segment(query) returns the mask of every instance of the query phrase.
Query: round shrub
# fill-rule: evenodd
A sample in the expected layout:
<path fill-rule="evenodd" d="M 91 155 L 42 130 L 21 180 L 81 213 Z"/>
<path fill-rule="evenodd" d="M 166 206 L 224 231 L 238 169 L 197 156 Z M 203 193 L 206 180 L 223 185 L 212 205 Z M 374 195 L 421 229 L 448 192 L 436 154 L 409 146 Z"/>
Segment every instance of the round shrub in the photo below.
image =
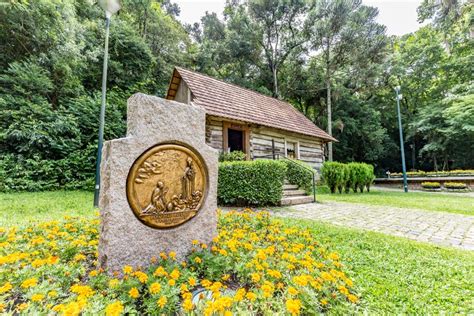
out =
<path fill-rule="evenodd" d="M 358 300 L 352 281 L 346 273 L 339 255 L 318 242 L 308 230 L 285 225 L 283 221 L 273 220 L 266 211 L 257 213 L 247 211 L 219 214 L 218 235 L 210 246 L 193 240 L 194 250 L 182 261 L 178 261 L 174 252 L 157 254 L 146 270 L 124 265 L 122 270 L 112 276 L 97 267 L 98 220 L 74 218 L 37 224 L 22 228 L 2 229 L 0 292 L 2 296 L 1 309 L 5 314 L 42 315 L 70 314 L 95 315 L 221 315 L 228 313 L 236 315 L 251 313 L 257 315 L 301 315 L 330 313 L 352 305 Z M 201 300 L 193 300 L 193 293 L 202 292 Z"/>

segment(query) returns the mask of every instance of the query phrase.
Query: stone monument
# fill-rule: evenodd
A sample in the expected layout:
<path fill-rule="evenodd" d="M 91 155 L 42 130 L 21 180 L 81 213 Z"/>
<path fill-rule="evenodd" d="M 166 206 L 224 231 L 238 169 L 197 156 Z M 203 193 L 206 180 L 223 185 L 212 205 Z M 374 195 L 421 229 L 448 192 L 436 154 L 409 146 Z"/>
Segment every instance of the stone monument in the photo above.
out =
<path fill-rule="evenodd" d="M 180 103 L 142 94 L 134 94 L 128 101 L 127 137 L 105 142 L 101 167 L 101 181 L 100 204 L 101 225 L 99 244 L 99 260 L 101 267 L 111 272 L 121 270 L 125 264 L 135 267 L 145 267 L 151 263 L 151 259 L 159 257 L 160 252 L 176 252 L 178 259 L 183 259 L 192 247 L 192 239 L 209 244 L 217 232 L 217 191 L 217 151 L 205 144 L 205 110 L 197 106 Z"/>

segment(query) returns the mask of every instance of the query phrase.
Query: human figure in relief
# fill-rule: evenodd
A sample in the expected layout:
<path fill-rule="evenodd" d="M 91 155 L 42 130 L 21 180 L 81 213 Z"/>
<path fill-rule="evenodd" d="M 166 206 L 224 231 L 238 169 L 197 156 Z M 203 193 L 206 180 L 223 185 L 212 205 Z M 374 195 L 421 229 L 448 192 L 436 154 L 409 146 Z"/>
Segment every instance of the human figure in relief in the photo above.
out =
<path fill-rule="evenodd" d="M 191 200 L 195 185 L 195 179 L 196 173 L 194 169 L 193 162 L 192 158 L 188 157 L 186 163 L 187 163 L 182 180 L 182 191 L 181 198 L 184 200 Z"/>
<path fill-rule="evenodd" d="M 168 191 L 169 190 L 165 187 L 163 182 L 159 181 L 157 185 L 152 194 L 151 201 L 150 205 L 143 211 L 143 214 L 156 213 L 160 213 L 166 211 L 167 205 L 165 195 Z"/>

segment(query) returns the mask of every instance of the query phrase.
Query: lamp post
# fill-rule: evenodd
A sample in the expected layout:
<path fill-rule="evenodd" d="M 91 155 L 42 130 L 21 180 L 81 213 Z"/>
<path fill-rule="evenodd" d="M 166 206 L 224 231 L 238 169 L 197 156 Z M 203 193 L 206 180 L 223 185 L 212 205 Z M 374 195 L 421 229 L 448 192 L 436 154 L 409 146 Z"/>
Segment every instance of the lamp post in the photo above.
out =
<path fill-rule="evenodd" d="M 95 186 L 94 195 L 94 208 L 99 206 L 100 178 L 100 167 L 102 155 L 103 137 L 104 131 L 105 117 L 106 95 L 107 66 L 108 60 L 108 48 L 110 21 L 112 15 L 117 12 L 120 8 L 120 4 L 118 0 L 99 0 L 99 5 L 104 9 L 106 17 L 106 24 L 104 56 L 103 64 L 102 85 L 102 93 L 100 115 L 99 124 L 98 147 L 96 166 Z"/>
<path fill-rule="evenodd" d="M 407 176 L 406 171 L 404 145 L 401 116 L 400 105 L 400 101 L 402 98 L 402 94 L 399 94 L 400 90 L 400 86 L 396 86 L 395 88 L 397 103 L 398 122 L 399 128 L 400 142 L 401 154 L 402 166 L 403 178 L 404 188 L 404 192 L 408 192 Z"/>

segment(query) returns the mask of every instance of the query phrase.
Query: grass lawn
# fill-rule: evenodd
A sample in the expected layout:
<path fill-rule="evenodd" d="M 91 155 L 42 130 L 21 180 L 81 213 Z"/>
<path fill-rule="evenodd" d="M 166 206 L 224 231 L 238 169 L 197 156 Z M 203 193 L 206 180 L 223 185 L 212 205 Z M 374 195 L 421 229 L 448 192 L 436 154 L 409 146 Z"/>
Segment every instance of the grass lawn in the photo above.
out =
<path fill-rule="evenodd" d="M 330 201 L 355 203 L 382 206 L 389 206 L 407 208 L 414 208 L 433 211 L 438 211 L 463 214 L 474 215 L 474 198 L 466 196 L 442 194 L 423 192 L 410 192 L 406 193 L 402 192 L 380 191 L 372 190 L 371 192 L 342 194 L 317 194 L 317 200 L 321 202 Z"/>
<path fill-rule="evenodd" d="M 72 215 L 94 217 L 93 204 L 93 192 L 81 191 L 54 191 L 52 192 L 16 193 L 0 193 L 0 227 L 27 224 L 32 221 L 42 220 L 40 221 L 59 219 L 67 215 Z"/>
<path fill-rule="evenodd" d="M 368 312 L 372 314 L 438 314 L 444 312 L 448 314 L 460 313 L 467 314 L 474 312 L 474 252 L 439 247 L 383 234 L 352 229 L 348 229 L 308 220 L 290 220 L 288 224 L 310 229 L 319 241 L 340 254 L 347 270 L 352 272 L 350 276 L 358 287 L 361 297 L 360 312 Z"/>
<path fill-rule="evenodd" d="M 430 314 L 446 313 L 451 314 L 459 313 L 468 314 L 474 312 L 474 252 L 439 247 L 381 234 L 352 229 L 348 229 L 306 220 L 286 220 L 288 225 L 309 229 L 322 244 L 339 253 L 356 286 L 361 297 L 360 306 L 356 312 L 361 313 L 367 312 L 371 314 Z M 64 215 L 94 216 L 92 201 L 93 194 L 89 192 L 56 192 L 0 194 L 1 226 L 22 225 L 34 220 L 50 220 L 59 219 Z M 340 314 L 351 313 L 355 311 L 333 311 Z M 333 197 L 325 196 L 326 200 Z M 379 195 L 375 192 L 373 196 Z"/>

